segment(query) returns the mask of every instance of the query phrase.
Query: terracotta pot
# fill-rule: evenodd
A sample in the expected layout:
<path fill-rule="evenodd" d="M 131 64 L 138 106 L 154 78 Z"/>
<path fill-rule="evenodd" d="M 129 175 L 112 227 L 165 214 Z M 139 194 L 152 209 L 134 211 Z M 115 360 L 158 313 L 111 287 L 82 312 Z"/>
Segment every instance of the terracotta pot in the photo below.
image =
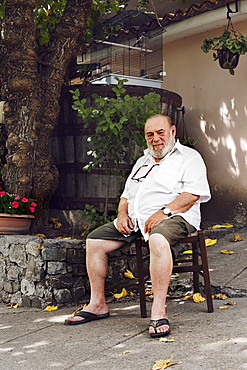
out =
<path fill-rule="evenodd" d="M 226 69 L 233 69 L 237 67 L 239 60 L 239 54 L 230 52 L 229 49 L 225 48 L 221 48 L 223 49 L 218 50 L 219 63 L 221 68 Z"/>
<path fill-rule="evenodd" d="M 0 213 L 0 234 L 11 234 L 15 235 L 22 234 L 27 234 L 29 231 L 30 226 L 32 221 L 35 217 L 32 215 L 24 215 L 6 214 Z"/>

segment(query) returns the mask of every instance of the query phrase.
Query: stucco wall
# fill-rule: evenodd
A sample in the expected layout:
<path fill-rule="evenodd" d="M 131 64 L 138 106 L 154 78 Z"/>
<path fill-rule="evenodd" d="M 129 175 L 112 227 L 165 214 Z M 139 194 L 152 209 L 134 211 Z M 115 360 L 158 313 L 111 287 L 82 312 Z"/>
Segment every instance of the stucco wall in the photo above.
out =
<path fill-rule="evenodd" d="M 247 191 L 247 92 L 247 55 L 241 56 L 239 63 L 235 71 L 235 76 L 231 76 L 228 71 L 220 68 L 218 62 L 213 61 L 212 52 L 206 54 L 201 51 L 200 47 L 204 38 L 218 36 L 224 29 L 220 28 L 168 43 L 164 45 L 164 57 L 167 75 L 164 79 L 163 88 L 174 91 L 182 96 L 184 105 L 187 111 L 185 121 L 189 136 L 201 138 L 195 148 L 203 155 L 208 169 L 208 176 L 212 192 L 212 200 L 202 208 L 204 221 L 215 222 L 233 222 L 241 226 L 246 223 Z M 247 36 L 247 21 L 234 24 L 235 29 L 239 30 Z"/>

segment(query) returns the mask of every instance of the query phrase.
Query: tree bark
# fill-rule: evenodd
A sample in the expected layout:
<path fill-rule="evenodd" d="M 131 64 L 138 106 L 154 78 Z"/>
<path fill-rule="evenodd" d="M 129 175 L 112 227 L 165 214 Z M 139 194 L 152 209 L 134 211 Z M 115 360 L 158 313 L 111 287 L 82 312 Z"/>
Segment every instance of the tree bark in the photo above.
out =
<path fill-rule="evenodd" d="M 34 17 L 35 0 L 6 0 L 5 27 L 0 47 L 1 55 L 1 97 L 5 100 L 4 111 L 5 117 L 4 122 L 7 133 L 7 164 L 3 169 L 2 174 L 6 189 L 10 192 L 29 197 L 35 198 L 38 204 L 36 221 L 39 226 L 46 217 L 50 199 L 58 185 L 58 171 L 52 162 L 49 150 L 49 139 L 59 113 L 59 106 L 58 102 L 61 90 L 69 64 L 80 48 L 82 37 L 86 28 L 86 21 L 90 12 L 92 0 L 68 0 L 61 21 L 53 32 L 48 46 L 38 47 L 35 42 L 36 27 Z"/>

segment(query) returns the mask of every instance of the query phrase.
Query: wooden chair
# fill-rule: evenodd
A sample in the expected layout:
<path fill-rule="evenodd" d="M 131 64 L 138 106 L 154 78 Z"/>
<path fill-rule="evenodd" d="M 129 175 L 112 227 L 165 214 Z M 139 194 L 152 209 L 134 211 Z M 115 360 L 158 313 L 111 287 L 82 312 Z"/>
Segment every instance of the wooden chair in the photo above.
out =
<path fill-rule="evenodd" d="M 187 243 L 191 243 L 192 247 L 192 254 L 191 258 L 181 259 L 179 258 L 178 262 L 182 264 L 176 265 L 176 260 L 173 269 L 173 273 L 178 273 L 193 272 L 193 285 L 194 293 L 200 292 L 199 285 L 199 275 L 202 275 L 204 279 L 204 285 L 207 304 L 208 312 L 213 312 L 213 306 L 209 273 L 205 240 L 204 232 L 200 230 L 195 235 L 186 237 L 180 240 L 180 244 Z M 144 274 L 144 261 L 149 258 L 149 251 L 148 242 L 145 242 L 142 238 L 138 237 L 135 242 L 136 252 L 137 268 L 139 288 L 141 317 L 147 317 L 146 301 L 145 292 L 145 282 L 150 278 L 149 274 Z M 143 255 L 142 247 L 145 247 L 147 252 L 146 255 Z"/>

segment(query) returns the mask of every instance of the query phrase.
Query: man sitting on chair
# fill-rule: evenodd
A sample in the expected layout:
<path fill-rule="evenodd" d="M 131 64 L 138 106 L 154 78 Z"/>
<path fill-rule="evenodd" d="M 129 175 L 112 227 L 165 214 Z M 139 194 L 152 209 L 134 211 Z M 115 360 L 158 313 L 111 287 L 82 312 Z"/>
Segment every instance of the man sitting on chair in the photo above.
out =
<path fill-rule="evenodd" d="M 185 237 L 200 228 L 200 203 L 210 200 L 210 191 L 206 175 L 206 168 L 201 156 L 197 151 L 182 145 L 175 140 L 176 128 L 169 117 L 161 114 L 157 114 L 147 119 L 145 126 L 145 136 L 148 147 L 145 151 L 143 156 L 137 160 L 127 181 L 118 208 L 118 215 L 115 221 L 99 227 L 89 234 L 86 241 L 87 261 L 87 268 L 91 289 L 91 298 L 88 306 L 66 320 L 64 324 L 71 325 L 81 324 L 91 321 L 109 317 L 109 313 L 105 298 L 105 279 L 107 275 L 107 254 L 134 240 L 142 234 L 149 242 L 150 252 L 150 273 L 153 291 L 153 299 L 149 329 L 150 337 L 161 337 L 169 334 L 170 326 L 166 312 L 166 298 L 173 266 L 173 256 L 176 252 L 176 245 L 180 239 Z"/>

